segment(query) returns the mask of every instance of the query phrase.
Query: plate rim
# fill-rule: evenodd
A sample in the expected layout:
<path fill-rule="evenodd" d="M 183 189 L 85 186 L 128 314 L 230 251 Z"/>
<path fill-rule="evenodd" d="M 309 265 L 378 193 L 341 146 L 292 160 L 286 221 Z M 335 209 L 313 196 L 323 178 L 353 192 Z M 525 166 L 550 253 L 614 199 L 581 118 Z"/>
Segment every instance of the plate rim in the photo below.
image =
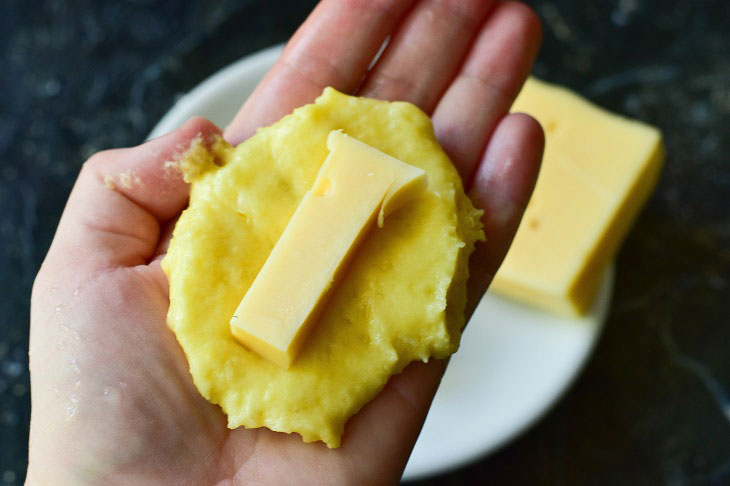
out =
<path fill-rule="evenodd" d="M 601 278 L 602 280 L 591 313 L 595 313 L 595 322 L 593 330 L 570 370 L 563 378 L 562 383 L 554 389 L 551 397 L 543 402 L 538 408 L 539 410 L 520 424 L 497 440 L 455 460 L 450 460 L 448 464 L 435 463 L 418 469 L 409 470 L 407 464 L 402 480 L 411 481 L 426 479 L 432 476 L 448 473 L 477 462 L 491 455 L 526 433 L 552 411 L 574 384 L 583 371 L 588 361 L 592 355 L 603 332 L 611 307 L 614 289 L 616 269 L 615 262 L 611 261 L 608 265 Z M 491 297 L 517 305 L 531 308 L 512 299 L 492 293 Z"/>

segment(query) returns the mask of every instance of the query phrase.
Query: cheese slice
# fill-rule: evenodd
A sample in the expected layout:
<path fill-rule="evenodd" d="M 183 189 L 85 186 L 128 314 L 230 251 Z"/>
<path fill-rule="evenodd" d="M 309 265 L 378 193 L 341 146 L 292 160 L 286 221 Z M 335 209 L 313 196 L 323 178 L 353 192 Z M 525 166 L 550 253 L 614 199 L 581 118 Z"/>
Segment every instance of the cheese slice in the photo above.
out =
<path fill-rule="evenodd" d="M 491 288 L 498 292 L 557 313 L 579 315 L 588 312 L 597 292 L 602 275 L 656 183 L 664 156 L 661 134 L 656 128 L 609 113 L 565 89 L 529 79 L 513 106 L 513 111 L 525 112 L 536 118 L 545 129 L 546 141 L 544 157 L 538 181 L 508 255 L 491 284 Z"/>
<path fill-rule="evenodd" d="M 329 155 L 321 167 L 312 188 L 304 196 L 276 244 L 239 305 L 231 321 L 231 332 L 240 343 L 265 358 L 285 368 L 290 366 L 323 308 L 327 297 L 357 245 L 375 220 L 382 226 L 384 217 L 418 196 L 427 186 L 426 173 L 421 169 L 407 164 L 339 131 L 331 131 L 327 140 Z"/>

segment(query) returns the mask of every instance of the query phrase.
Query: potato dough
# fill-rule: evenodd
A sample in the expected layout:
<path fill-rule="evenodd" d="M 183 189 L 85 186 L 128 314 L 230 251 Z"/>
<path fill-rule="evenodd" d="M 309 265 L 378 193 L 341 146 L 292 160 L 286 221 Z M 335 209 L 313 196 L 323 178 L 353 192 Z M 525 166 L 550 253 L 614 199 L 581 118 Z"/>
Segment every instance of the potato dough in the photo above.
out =
<path fill-rule="evenodd" d="M 457 349 L 463 324 L 468 258 L 476 241 L 483 238 L 479 215 L 465 195 L 458 174 L 435 139 L 430 119 L 414 105 L 347 96 L 328 87 L 314 104 L 303 106 L 235 148 L 218 139 L 209 149 L 199 142 L 183 158 L 180 165 L 192 185 L 190 203 L 178 222 L 163 267 L 170 280 L 170 306 L 168 321 L 187 356 L 192 377 L 201 394 L 228 414 L 228 427 L 267 427 L 275 431 L 299 433 L 306 442 L 322 440 L 330 447 L 339 447 L 346 421 L 377 394 L 392 375 L 398 373 L 411 361 L 446 357 Z M 428 174 L 429 187 L 425 195 L 389 216 L 383 228 L 373 228 L 359 249 L 339 287 L 334 292 L 322 316 L 292 367 L 286 371 L 244 348 L 234 340 L 228 325 L 232 315 L 327 156 L 326 138 L 335 128 L 407 163 L 423 168 Z"/>

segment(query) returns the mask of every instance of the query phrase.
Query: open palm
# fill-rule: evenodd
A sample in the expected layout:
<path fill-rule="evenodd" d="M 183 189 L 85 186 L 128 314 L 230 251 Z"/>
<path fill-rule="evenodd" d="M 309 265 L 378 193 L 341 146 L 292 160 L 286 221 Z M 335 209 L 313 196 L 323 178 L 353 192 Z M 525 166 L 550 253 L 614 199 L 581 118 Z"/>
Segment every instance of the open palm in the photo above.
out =
<path fill-rule="evenodd" d="M 329 450 L 321 443 L 304 444 L 299 437 L 260 429 L 227 429 L 224 414 L 201 397 L 193 385 L 184 356 L 165 321 L 168 305 L 167 281 L 159 266 L 173 222 L 186 205 L 189 191 L 180 174 L 165 165 L 195 137 L 216 134 L 219 129 L 203 119 L 193 119 L 178 131 L 134 148 L 105 151 L 94 156 L 83 166 L 33 290 L 31 324 L 32 414 L 27 482 L 43 484 L 195 484 L 218 483 L 329 484 L 394 483 L 399 479 L 446 365 L 441 361 L 413 364 L 392 379 L 380 394 L 348 422 L 341 449 Z M 432 116 L 437 137 L 454 162 L 475 205 L 485 210 L 484 222 L 488 243 L 479 246 L 471 259 L 470 300 L 473 309 L 506 253 L 534 184 L 544 143 L 540 126 L 527 115 L 506 115 L 530 69 L 540 42 L 540 25 L 529 9 L 517 3 L 482 0 L 323 0 L 293 37 L 282 55 L 224 133 L 234 145 L 252 135 L 257 127 L 272 123 L 296 107 L 313 101 L 326 85 L 363 96 L 413 102 Z M 368 67 L 386 38 L 390 41 L 375 66 Z"/>

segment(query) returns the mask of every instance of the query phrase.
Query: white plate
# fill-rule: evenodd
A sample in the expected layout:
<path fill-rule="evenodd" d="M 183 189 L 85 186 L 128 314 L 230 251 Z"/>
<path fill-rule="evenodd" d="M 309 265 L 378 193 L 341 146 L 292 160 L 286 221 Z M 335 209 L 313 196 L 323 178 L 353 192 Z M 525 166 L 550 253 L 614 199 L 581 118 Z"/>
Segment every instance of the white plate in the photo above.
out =
<path fill-rule="evenodd" d="M 523 431 L 545 413 L 565 391 L 584 364 L 598 336 L 610 304 L 613 281 L 613 267 L 606 272 L 598 298 L 588 316 L 578 319 L 560 317 L 541 312 L 488 293 L 478 307 L 465 332 L 460 350 L 452 359 L 404 474 L 404 480 L 420 478 L 461 466 L 493 451 Z M 180 99 L 150 133 L 151 138 L 172 131 L 194 115 L 201 115 L 224 127 L 280 54 L 282 46 L 275 46 L 242 59 L 214 74 Z"/>

